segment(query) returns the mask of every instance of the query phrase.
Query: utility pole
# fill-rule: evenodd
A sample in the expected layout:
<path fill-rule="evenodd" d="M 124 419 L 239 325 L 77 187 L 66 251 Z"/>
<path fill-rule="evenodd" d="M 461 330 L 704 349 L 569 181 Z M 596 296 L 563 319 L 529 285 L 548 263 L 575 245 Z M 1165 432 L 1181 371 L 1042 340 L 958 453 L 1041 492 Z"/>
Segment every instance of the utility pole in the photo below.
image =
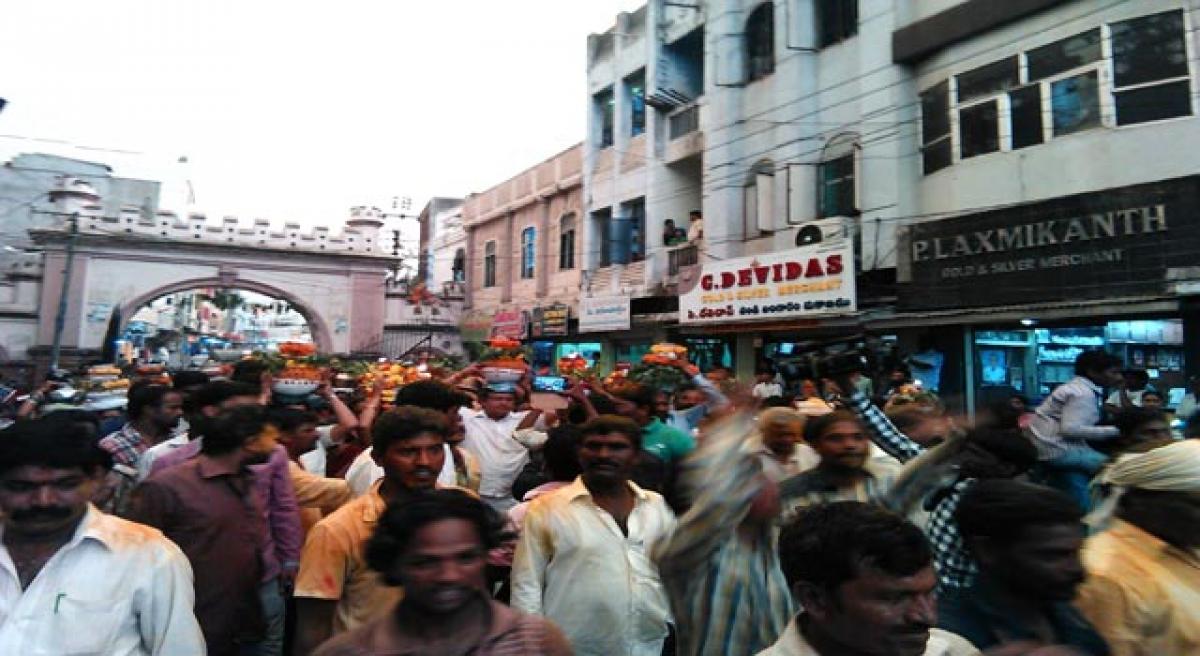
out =
<path fill-rule="evenodd" d="M 69 217 L 69 231 L 66 249 L 66 258 L 61 286 L 59 303 L 55 319 L 54 332 L 51 353 L 50 367 L 51 371 L 59 368 L 62 336 L 64 330 L 73 265 L 75 246 L 78 234 L 78 212 Z"/>

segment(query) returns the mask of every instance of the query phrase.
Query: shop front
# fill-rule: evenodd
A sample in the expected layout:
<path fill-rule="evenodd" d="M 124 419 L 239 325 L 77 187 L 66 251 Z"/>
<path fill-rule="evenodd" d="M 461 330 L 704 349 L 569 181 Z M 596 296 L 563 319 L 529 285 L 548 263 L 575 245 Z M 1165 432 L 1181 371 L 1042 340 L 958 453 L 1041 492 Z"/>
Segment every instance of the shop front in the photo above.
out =
<path fill-rule="evenodd" d="M 533 309 L 530 313 L 529 333 L 533 368 L 540 375 L 560 375 L 564 373 L 559 368 L 559 362 L 565 358 L 583 357 L 592 368 L 597 365 L 601 357 L 602 345 L 599 341 L 579 336 L 574 328 L 576 323 L 570 319 L 570 308 L 565 304 L 559 303 Z"/>
<path fill-rule="evenodd" d="M 770 363 L 785 372 L 801 370 L 792 365 L 806 356 L 817 341 L 850 336 L 859 332 L 853 249 L 850 240 L 836 239 L 774 253 L 705 263 L 690 289 L 680 289 L 678 340 L 700 353 L 708 354 L 716 365 L 735 366 L 738 379 L 750 380 L 760 364 Z M 799 379 L 789 382 L 798 387 Z"/>
<path fill-rule="evenodd" d="M 1172 402 L 1181 397 L 1189 366 L 1194 366 L 1196 323 L 1185 309 L 1200 248 L 1200 178 L 1194 177 L 1073 196 L 945 220 L 917 224 L 909 228 L 898 303 L 901 313 L 936 330 L 962 330 L 968 406 L 976 410 L 1015 395 L 1035 403 L 1073 376 L 1073 360 L 1086 349 L 1104 349 L 1121 358 L 1129 369 L 1146 370 L 1152 385 Z"/>

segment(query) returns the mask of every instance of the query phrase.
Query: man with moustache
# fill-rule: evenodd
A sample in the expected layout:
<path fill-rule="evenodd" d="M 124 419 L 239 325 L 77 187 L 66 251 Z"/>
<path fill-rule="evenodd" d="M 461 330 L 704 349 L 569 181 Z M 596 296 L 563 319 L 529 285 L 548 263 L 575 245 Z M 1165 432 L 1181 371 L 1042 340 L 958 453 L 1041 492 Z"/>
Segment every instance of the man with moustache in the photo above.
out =
<path fill-rule="evenodd" d="M 986 649 L 1022 643 L 1041 648 L 1069 648 L 1085 656 L 1107 656 L 1110 652 L 1105 640 L 1071 603 L 1085 577 L 1080 552 L 1085 535 L 1082 511 L 1069 495 L 1054 489 L 1011 480 L 993 479 L 977 481 L 963 496 L 955 514 L 959 529 L 980 570 L 972 586 L 945 590 L 938 599 L 939 627 L 963 636 L 979 648 Z"/>
<path fill-rule="evenodd" d="M 779 540 L 780 563 L 799 610 L 777 642 L 757 656 L 974 656 L 980 652 L 960 636 L 933 627 L 937 618 L 935 598 L 936 579 L 931 551 L 921 530 L 903 518 L 875 506 L 846 500 L 804 508 L 783 527 Z"/>
<path fill-rule="evenodd" d="M 0 433 L 0 513 L 3 529 L 0 545 L 0 654 L 100 654 L 119 656 L 203 654 L 204 640 L 194 615 L 192 572 L 185 555 L 159 531 L 103 513 L 88 502 L 103 481 L 110 458 L 96 443 L 90 427 L 53 417 L 20 423 Z"/>
<path fill-rule="evenodd" d="M 582 427 L 578 450 L 582 475 L 569 485 L 534 501 L 525 517 L 512 568 L 512 606 L 518 610 L 547 617 L 563 630 L 580 656 L 660 656 L 668 631 L 669 608 L 665 590 L 650 556 L 651 547 L 673 531 L 676 519 L 661 495 L 641 489 L 629 480 L 641 446 L 642 429 L 630 419 L 603 414 Z"/>
<path fill-rule="evenodd" d="M 520 613 L 490 598 L 486 592 L 485 553 L 499 545 L 502 539 L 498 518 L 478 500 L 458 490 L 437 490 L 388 507 L 365 550 L 369 566 L 382 575 L 387 584 L 404 589 L 403 601 L 375 620 L 334 638 L 317 649 L 316 656 L 373 656 L 379 654 L 470 654 L 474 656 L 569 656 L 572 652 L 562 632 L 543 618 Z"/>
<path fill-rule="evenodd" d="M 333 635 L 350 630 L 379 618 L 401 598 L 401 590 L 385 584 L 366 562 L 364 548 L 387 505 L 406 501 L 434 488 L 445 459 L 444 443 L 450 429 L 443 413 L 410 406 L 400 406 L 379 416 L 372 429 L 372 456 L 384 472 L 384 478 L 373 485 L 368 493 L 353 500 L 323 519 L 310 530 L 301 555 L 301 567 L 296 581 L 297 625 L 295 654 L 306 655 Z"/>
<path fill-rule="evenodd" d="M 785 518 L 801 507 L 835 501 L 879 502 L 889 489 L 898 472 L 898 468 L 870 457 L 870 440 L 863 425 L 857 416 L 847 411 L 837 411 L 809 419 L 804 430 L 805 442 L 815 450 L 820 457 L 818 466 L 780 482 L 779 490 L 781 503 Z"/>
<path fill-rule="evenodd" d="M 135 490 L 131 513 L 132 520 L 158 528 L 185 552 L 195 572 L 196 612 L 210 656 L 236 655 L 264 637 L 265 625 L 259 594 L 264 546 L 263 515 L 249 466 L 265 462 L 276 447 L 277 430 L 267 422 L 264 408 L 257 406 L 242 406 L 227 411 L 207 422 L 202 451 L 195 458 L 153 474 Z"/>

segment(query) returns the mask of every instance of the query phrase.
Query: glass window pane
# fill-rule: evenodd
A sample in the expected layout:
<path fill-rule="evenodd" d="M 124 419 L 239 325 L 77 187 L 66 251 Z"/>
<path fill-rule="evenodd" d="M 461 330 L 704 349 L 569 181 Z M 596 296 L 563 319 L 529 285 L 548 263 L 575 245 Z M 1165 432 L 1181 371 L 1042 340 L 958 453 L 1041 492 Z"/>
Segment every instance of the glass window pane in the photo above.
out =
<path fill-rule="evenodd" d="M 943 168 L 950 166 L 952 162 L 951 151 L 951 142 L 949 138 L 945 138 L 940 141 L 932 144 L 922 147 L 923 173 L 927 175 L 935 172 Z"/>
<path fill-rule="evenodd" d="M 922 143 L 928 144 L 950 133 L 948 83 L 944 81 L 921 93 L 922 121 Z"/>
<path fill-rule="evenodd" d="M 1111 24 L 1115 86 L 1119 87 L 1187 75 L 1188 71 L 1182 13 L 1178 10 Z"/>
<path fill-rule="evenodd" d="M 1118 125 L 1127 125 L 1182 116 L 1191 115 L 1189 82 L 1185 81 L 1156 85 L 1115 93 L 1117 121 Z"/>
<path fill-rule="evenodd" d="M 1028 73 L 1030 82 L 1061 73 L 1099 60 L 1101 56 L 1101 41 L 1100 30 L 1098 28 L 1034 49 L 1027 52 Z"/>
<path fill-rule="evenodd" d="M 1042 143 L 1043 139 L 1043 128 L 1040 90 L 1040 86 L 1034 85 L 1009 92 L 1011 114 L 1012 148 L 1017 149 Z"/>
<path fill-rule="evenodd" d="M 818 175 L 820 182 L 820 215 L 824 217 L 837 216 L 851 216 L 856 213 L 854 195 L 854 155 L 847 155 L 837 159 L 822 163 L 818 166 Z"/>
<path fill-rule="evenodd" d="M 961 158 L 966 158 L 997 151 L 999 147 L 997 102 L 993 100 L 963 109 L 959 111 L 961 142 Z"/>
<path fill-rule="evenodd" d="M 958 99 L 960 103 L 976 98 L 983 97 L 1018 85 L 1018 64 L 1016 56 L 1015 56 L 980 67 L 957 76 L 958 84 Z"/>
<path fill-rule="evenodd" d="M 1059 136 L 1097 127 L 1101 125 L 1098 91 L 1098 74 L 1093 71 L 1082 75 L 1068 78 L 1055 82 L 1051 85 L 1051 100 L 1053 119 L 1052 125 L 1054 135 Z"/>

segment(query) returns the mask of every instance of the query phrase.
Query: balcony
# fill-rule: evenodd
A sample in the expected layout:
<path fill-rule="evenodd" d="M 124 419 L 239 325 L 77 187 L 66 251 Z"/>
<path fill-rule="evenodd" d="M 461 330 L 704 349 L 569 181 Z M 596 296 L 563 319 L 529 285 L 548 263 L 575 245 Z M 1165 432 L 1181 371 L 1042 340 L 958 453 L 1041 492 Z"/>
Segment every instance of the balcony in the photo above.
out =
<path fill-rule="evenodd" d="M 670 140 L 674 140 L 693 132 L 699 130 L 699 105 L 694 103 L 680 109 L 668 117 L 668 130 Z"/>
<path fill-rule="evenodd" d="M 689 244 L 670 248 L 668 252 L 668 275 L 672 277 L 678 276 L 680 272 L 688 267 L 696 266 L 699 262 L 699 248 L 694 244 Z"/>
<path fill-rule="evenodd" d="M 675 111 L 668 115 L 668 135 L 669 139 L 665 151 L 665 162 L 671 163 L 700 154 L 704 147 L 703 133 L 700 129 L 700 106 L 699 102 L 694 102 Z"/>

